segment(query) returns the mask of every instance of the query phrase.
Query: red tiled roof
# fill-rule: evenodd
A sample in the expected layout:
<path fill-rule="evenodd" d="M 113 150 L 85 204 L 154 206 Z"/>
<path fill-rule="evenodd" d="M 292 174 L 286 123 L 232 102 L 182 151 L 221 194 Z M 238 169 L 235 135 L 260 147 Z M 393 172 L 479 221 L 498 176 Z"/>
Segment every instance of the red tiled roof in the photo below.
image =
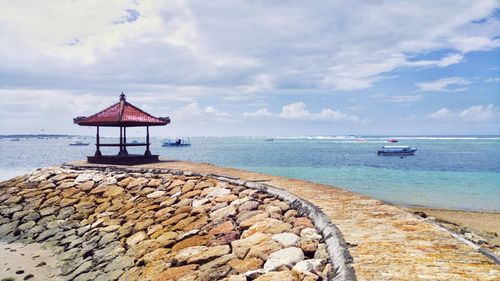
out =
<path fill-rule="evenodd" d="M 80 117 L 74 118 L 74 123 L 83 126 L 124 126 L 128 127 L 137 126 L 162 126 L 170 123 L 170 119 L 167 117 L 163 117 L 157 118 L 145 112 L 126 101 L 124 93 L 121 94 L 119 102 L 89 117 Z"/>

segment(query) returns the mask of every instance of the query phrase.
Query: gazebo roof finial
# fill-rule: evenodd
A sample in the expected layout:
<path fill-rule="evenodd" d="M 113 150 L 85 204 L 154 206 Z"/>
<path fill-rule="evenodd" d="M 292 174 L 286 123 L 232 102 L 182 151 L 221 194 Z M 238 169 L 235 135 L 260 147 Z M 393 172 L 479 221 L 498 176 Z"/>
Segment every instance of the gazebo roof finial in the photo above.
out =
<path fill-rule="evenodd" d="M 124 93 L 122 92 L 120 96 L 120 101 L 126 101 L 126 97 Z"/>

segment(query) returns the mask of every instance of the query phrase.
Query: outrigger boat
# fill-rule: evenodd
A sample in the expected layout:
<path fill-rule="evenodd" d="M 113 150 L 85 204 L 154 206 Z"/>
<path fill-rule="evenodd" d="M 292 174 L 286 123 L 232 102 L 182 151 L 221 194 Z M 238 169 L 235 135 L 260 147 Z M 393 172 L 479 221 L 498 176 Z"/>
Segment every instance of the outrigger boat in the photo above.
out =
<path fill-rule="evenodd" d="M 175 139 L 168 139 L 163 142 L 162 147 L 178 147 L 189 146 L 191 145 L 190 142 L 189 138 L 177 138 Z"/>
<path fill-rule="evenodd" d="M 407 156 L 414 155 L 415 151 L 417 150 L 416 148 L 412 148 L 408 146 L 383 146 L 382 148 L 378 150 L 378 155 L 387 156 Z"/>

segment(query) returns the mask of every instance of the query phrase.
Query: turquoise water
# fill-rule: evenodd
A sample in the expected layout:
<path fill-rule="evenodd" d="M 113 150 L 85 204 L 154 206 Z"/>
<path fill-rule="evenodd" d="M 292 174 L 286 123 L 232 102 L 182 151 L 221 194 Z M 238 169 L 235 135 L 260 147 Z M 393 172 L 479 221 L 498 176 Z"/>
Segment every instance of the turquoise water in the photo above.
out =
<path fill-rule="evenodd" d="M 199 137 L 191 139 L 192 147 L 166 148 L 161 147 L 161 139 L 153 139 L 152 151 L 167 158 L 210 163 L 276 175 L 291 177 L 337 186 L 393 203 L 455 209 L 488 210 L 500 211 L 500 137 L 400 137 L 399 145 L 407 145 L 418 148 L 417 155 L 403 158 L 377 156 L 376 151 L 383 145 L 389 145 L 385 141 L 386 137 L 363 137 L 361 142 L 357 137 L 314 137 L 274 138 L 274 142 L 267 142 L 262 138 L 230 137 Z M 0 141 L 0 179 L 6 179 L 16 175 L 28 172 L 33 169 L 82 158 L 86 155 L 93 155 L 94 146 L 72 147 L 67 145 L 74 140 L 61 139 L 23 139 L 17 143 L 4 139 Z M 113 153 L 112 149 L 103 152 Z M 91 137 L 86 141 L 93 142 Z"/>

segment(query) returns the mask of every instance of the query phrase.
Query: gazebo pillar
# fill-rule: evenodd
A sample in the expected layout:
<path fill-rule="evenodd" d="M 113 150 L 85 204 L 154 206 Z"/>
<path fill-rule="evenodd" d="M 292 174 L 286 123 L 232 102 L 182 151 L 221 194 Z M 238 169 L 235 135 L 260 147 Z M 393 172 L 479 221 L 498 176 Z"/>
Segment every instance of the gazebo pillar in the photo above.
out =
<path fill-rule="evenodd" d="M 149 128 L 149 126 L 146 126 L 147 130 L 146 141 L 146 150 L 144 154 L 146 156 L 151 156 L 150 145 Z"/>
<path fill-rule="evenodd" d="M 100 150 L 100 139 L 99 130 L 99 126 L 95 126 L 97 127 L 96 140 L 96 151 L 94 156 L 97 157 L 101 157 L 102 155 L 102 154 Z"/>
<path fill-rule="evenodd" d="M 119 151 L 118 156 L 123 156 L 127 155 L 127 154 L 124 143 L 124 127 L 120 126 L 120 139 L 119 146 L 120 150 Z"/>

